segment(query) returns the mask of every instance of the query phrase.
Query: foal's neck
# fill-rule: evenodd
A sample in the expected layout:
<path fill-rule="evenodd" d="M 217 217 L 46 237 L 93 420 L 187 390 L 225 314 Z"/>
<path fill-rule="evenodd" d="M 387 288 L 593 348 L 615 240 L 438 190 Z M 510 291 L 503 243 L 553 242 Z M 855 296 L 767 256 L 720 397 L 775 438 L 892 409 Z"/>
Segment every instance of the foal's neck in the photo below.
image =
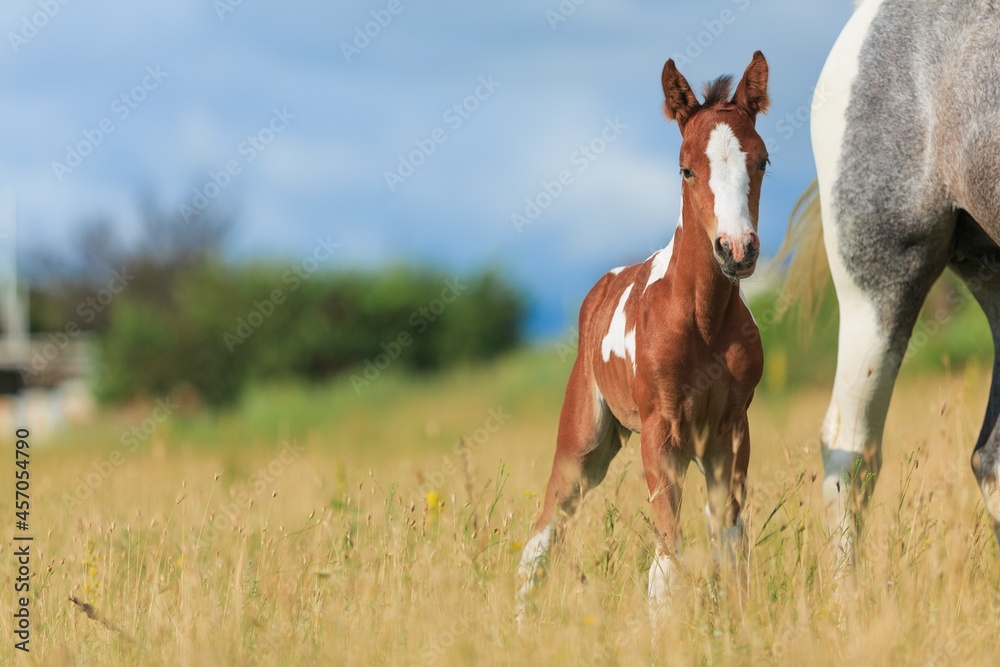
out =
<path fill-rule="evenodd" d="M 711 242 L 699 223 L 694 218 L 694 213 L 685 205 L 682 215 L 682 223 L 675 233 L 673 254 L 676 258 L 675 295 L 688 300 L 694 313 L 695 324 L 704 339 L 711 339 L 718 332 L 730 310 L 734 298 L 739 299 L 739 284 L 723 274 L 714 254 Z"/>

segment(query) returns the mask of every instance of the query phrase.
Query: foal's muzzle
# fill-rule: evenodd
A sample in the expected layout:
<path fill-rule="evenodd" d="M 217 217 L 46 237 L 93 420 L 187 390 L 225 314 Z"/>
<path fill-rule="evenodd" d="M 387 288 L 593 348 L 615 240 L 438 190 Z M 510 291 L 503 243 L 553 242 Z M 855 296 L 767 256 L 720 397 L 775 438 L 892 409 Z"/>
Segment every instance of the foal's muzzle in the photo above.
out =
<path fill-rule="evenodd" d="M 715 241 L 715 255 L 724 274 L 731 278 L 743 279 L 753 274 L 759 254 L 760 243 L 758 235 L 751 231 L 736 239 L 727 235 L 720 235 Z"/>

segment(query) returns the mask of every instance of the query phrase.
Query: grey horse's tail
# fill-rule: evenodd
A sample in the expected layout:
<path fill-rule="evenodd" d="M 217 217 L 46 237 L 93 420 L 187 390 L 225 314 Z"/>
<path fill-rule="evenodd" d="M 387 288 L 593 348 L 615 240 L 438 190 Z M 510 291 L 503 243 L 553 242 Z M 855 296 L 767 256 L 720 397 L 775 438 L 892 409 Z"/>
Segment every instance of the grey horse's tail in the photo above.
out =
<path fill-rule="evenodd" d="M 782 293 L 786 303 L 797 303 L 801 323 L 808 325 L 815 320 L 831 277 L 824 244 L 818 182 L 814 179 L 796 203 L 791 214 L 785 239 L 778 251 L 773 264 L 778 270 L 790 256 L 792 260 L 787 263 Z"/>
<path fill-rule="evenodd" d="M 790 216 L 785 239 L 778 251 L 772 265 L 779 272 L 787 262 L 782 289 L 782 293 L 788 303 L 798 303 L 799 321 L 808 329 L 814 324 L 831 279 L 830 269 L 824 243 L 818 181 L 814 179 L 797 201 Z M 856 12 L 867 0 L 852 0 Z"/>

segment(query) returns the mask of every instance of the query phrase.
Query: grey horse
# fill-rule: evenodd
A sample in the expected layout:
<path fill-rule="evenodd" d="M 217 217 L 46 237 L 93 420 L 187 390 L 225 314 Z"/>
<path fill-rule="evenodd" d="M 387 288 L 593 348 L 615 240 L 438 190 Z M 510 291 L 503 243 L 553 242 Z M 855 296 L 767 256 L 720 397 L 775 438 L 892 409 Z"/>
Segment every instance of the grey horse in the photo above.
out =
<path fill-rule="evenodd" d="M 840 308 L 838 355 L 833 395 L 820 433 L 825 471 L 823 490 L 829 524 L 840 544 L 842 558 L 848 559 L 882 464 L 881 440 L 893 386 L 919 312 L 931 286 L 947 266 L 966 282 L 990 322 L 995 350 L 1000 337 L 1000 4 L 997 0 L 862 0 L 832 49 L 819 80 L 813 102 L 811 129 L 818 176 L 790 229 L 788 244 L 798 245 L 791 270 L 815 270 L 817 256 L 825 249 Z M 1000 542 L 1000 366 L 995 359 L 986 416 L 970 462 L 984 497 L 996 537 Z"/>

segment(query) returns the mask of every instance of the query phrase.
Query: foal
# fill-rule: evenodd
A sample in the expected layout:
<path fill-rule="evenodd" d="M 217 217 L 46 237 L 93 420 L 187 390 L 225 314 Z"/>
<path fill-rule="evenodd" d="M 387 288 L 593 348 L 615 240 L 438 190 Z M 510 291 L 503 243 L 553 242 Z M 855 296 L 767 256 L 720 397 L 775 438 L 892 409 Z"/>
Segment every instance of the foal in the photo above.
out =
<path fill-rule="evenodd" d="M 614 269 L 603 276 L 583 301 L 579 321 L 579 352 L 569 379 L 559 425 L 556 453 L 542 511 L 519 564 L 518 618 L 523 618 L 527 597 L 535 587 L 562 518 L 571 515 L 585 492 L 602 481 L 611 462 L 633 431 L 641 434 L 641 454 L 655 526 L 661 537 L 649 575 L 649 606 L 652 623 L 657 623 L 677 571 L 675 559 L 683 479 L 693 458 L 704 472 L 708 491 L 709 530 L 715 552 L 738 558 L 745 548 L 740 512 L 745 500 L 750 447 L 746 412 L 762 374 L 763 354 L 757 327 L 739 289 L 739 280 L 752 275 L 759 252 L 757 224 L 761 183 L 768 161 L 765 145 L 755 130 L 755 116 L 768 108 L 766 60 L 758 50 L 730 99 L 731 77 L 721 77 L 706 87 L 702 104 L 670 59 L 662 72 L 665 117 L 677 121 L 681 132 L 680 171 L 683 178 L 681 214 L 671 243 L 640 264 Z"/>

